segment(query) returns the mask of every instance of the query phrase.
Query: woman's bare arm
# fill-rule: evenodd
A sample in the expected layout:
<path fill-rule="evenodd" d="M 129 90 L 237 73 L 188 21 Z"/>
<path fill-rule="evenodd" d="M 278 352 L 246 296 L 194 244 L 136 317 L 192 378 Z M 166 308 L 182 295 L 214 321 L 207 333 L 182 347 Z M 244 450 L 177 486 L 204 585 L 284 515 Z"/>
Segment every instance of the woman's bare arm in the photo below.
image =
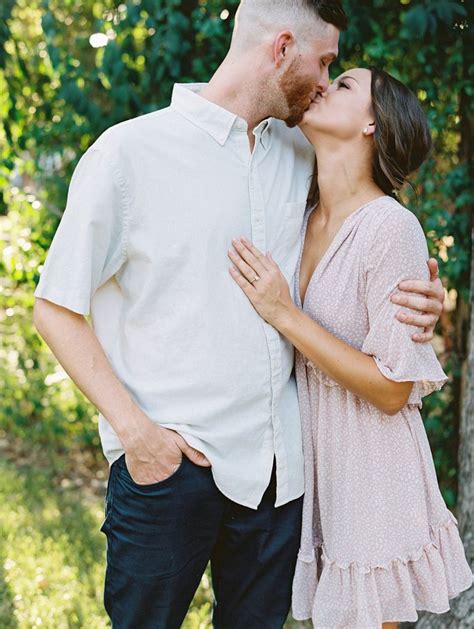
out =
<path fill-rule="evenodd" d="M 395 382 L 384 377 L 378 368 L 373 358 L 354 348 L 333 335 L 304 313 L 295 306 L 288 310 L 286 315 L 277 320 L 277 329 L 305 356 L 320 369 L 339 384 L 361 398 L 371 403 L 384 413 L 388 415 L 393 415 L 400 411 L 406 404 L 413 386 L 413 382 Z"/>

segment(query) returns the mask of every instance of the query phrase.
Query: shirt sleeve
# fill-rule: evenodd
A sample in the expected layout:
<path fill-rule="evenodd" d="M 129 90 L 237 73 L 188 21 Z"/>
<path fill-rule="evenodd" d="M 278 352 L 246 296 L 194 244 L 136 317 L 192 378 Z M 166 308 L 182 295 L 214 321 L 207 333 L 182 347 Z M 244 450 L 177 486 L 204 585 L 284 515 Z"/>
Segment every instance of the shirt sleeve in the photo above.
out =
<path fill-rule="evenodd" d="M 125 183 L 112 156 L 104 149 L 93 145 L 83 155 L 75 168 L 68 191 L 66 207 L 53 240 L 34 294 L 80 314 L 89 315 L 91 298 L 97 289 L 119 271 L 126 259 L 126 244 L 128 219 Z"/>
<path fill-rule="evenodd" d="M 421 407 L 423 397 L 435 390 L 439 390 L 448 379 L 442 368 L 430 343 L 415 343 L 411 336 L 420 329 L 403 323 L 394 317 L 401 308 L 390 300 L 391 295 L 400 292 L 397 285 L 404 280 L 429 280 L 429 270 L 427 265 L 428 251 L 425 237 L 419 221 L 410 211 L 400 207 L 386 216 L 377 231 L 374 241 L 371 245 L 366 262 L 366 299 L 369 322 L 369 330 L 362 347 L 363 352 L 373 357 L 381 373 L 390 380 L 400 382 L 409 381 L 415 383 L 407 402 Z M 415 312 L 404 307 L 405 312 Z"/>

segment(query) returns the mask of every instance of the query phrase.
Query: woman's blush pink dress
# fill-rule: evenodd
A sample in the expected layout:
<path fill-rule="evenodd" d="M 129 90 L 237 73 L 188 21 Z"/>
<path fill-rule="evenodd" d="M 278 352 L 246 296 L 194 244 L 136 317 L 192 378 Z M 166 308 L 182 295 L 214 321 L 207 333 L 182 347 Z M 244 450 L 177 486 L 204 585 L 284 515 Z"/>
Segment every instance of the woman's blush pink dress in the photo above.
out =
<path fill-rule="evenodd" d="M 431 452 L 420 414 L 423 396 L 440 389 L 447 379 L 430 344 L 413 343 L 411 335 L 417 330 L 394 319 L 400 307 L 390 302 L 390 296 L 403 279 L 428 279 L 428 252 L 423 231 L 415 215 L 387 195 L 365 205 L 347 218 L 315 271 L 306 292 L 303 310 L 337 337 L 372 357 L 382 374 L 390 380 L 415 382 L 406 407 L 391 417 L 345 389 L 297 352 L 296 370 L 302 419 L 305 461 L 305 492 L 301 543 L 293 587 L 293 614 L 296 619 L 312 619 L 315 628 L 379 629 L 383 621 L 416 621 L 418 609 L 441 613 L 448 611 L 450 599 L 471 586 L 472 577 L 454 515 L 448 510 L 439 489 Z"/>

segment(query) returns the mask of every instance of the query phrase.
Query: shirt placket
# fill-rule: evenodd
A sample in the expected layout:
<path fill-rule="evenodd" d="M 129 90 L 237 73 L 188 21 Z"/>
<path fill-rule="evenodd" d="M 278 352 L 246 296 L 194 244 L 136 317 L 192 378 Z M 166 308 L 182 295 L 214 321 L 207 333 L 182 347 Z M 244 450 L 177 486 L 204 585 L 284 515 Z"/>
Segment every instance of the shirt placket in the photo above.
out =
<path fill-rule="evenodd" d="M 277 466 L 277 503 L 283 501 L 288 491 L 286 452 L 279 417 L 279 403 L 281 387 L 281 347 L 279 333 L 271 326 L 262 320 L 270 359 L 271 383 L 271 415 L 272 431 L 268 433 L 268 443 L 265 443 L 265 448 L 270 454 L 273 461 L 273 452 L 276 458 Z M 251 216 L 252 243 L 262 252 L 266 252 L 265 200 L 259 177 L 257 163 L 258 155 L 261 149 L 259 137 L 256 137 L 256 146 L 249 163 L 249 189 Z"/>

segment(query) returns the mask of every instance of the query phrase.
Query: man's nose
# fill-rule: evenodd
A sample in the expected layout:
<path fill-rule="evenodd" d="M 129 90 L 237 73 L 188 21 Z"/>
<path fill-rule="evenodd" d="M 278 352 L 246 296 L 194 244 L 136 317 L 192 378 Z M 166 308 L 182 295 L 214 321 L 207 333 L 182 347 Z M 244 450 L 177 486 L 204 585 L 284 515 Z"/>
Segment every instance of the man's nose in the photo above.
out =
<path fill-rule="evenodd" d="M 329 85 L 329 72 L 326 70 L 320 78 L 320 79 L 317 85 L 317 92 L 321 94 L 325 94 L 327 92 Z"/>

